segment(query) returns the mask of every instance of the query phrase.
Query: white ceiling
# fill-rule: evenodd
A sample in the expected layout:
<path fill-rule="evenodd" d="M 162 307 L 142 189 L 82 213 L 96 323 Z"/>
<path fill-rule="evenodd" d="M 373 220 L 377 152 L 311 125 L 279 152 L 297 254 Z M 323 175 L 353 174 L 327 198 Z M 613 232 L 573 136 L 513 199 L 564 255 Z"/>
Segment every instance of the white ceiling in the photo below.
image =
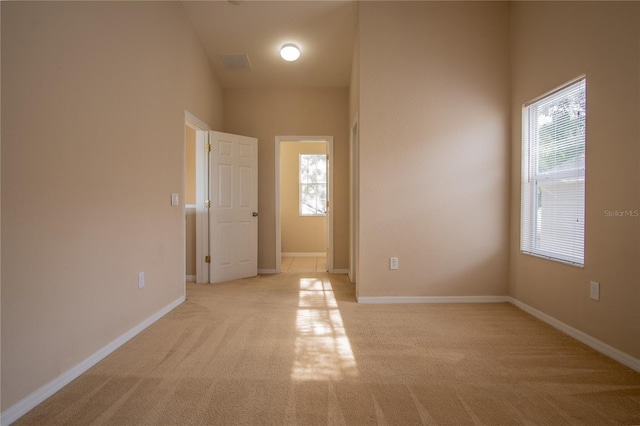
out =
<path fill-rule="evenodd" d="M 207 54 L 220 83 L 224 88 L 345 87 L 349 85 L 353 47 L 357 20 L 357 1 L 297 1 L 239 0 L 238 5 L 224 0 L 211 1 L 183 1 L 183 6 Z M 224 54 L 247 54 L 252 67 L 251 71 L 231 71 L 226 69 L 220 57 Z M 289 63 L 279 57 L 279 48 L 286 43 L 296 43 L 303 53 L 298 61 Z"/>

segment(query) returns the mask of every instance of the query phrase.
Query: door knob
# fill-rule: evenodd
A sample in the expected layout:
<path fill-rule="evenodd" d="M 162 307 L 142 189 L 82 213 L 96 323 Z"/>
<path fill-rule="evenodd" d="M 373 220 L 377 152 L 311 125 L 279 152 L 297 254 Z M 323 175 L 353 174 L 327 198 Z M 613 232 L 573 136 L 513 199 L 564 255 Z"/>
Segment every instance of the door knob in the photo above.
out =
<path fill-rule="evenodd" d="M 253 217 L 257 217 L 258 216 L 258 212 L 253 212 L 252 215 Z"/>

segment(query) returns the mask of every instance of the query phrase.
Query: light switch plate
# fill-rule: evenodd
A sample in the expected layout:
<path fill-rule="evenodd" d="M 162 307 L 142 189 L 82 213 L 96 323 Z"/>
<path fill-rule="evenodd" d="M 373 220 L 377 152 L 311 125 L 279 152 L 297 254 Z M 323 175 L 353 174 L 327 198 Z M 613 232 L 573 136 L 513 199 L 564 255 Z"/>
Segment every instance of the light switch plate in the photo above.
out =
<path fill-rule="evenodd" d="M 177 193 L 171 193 L 171 205 L 174 206 L 178 206 L 179 204 L 179 194 Z"/>
<path fill-rule="evenodd" d="M 389 265 L 389 269 L 393 270 L 397 270 L 399 267 L 399 262 L 397 257 L 391 257 L 390 260 Z"/>
<path fill-rule="evenodd" d="M 599 283 L 594 281 L 590 281 L 590 298 L 594 300 L 599 301 L 600 293 L 600 285 Z"/>

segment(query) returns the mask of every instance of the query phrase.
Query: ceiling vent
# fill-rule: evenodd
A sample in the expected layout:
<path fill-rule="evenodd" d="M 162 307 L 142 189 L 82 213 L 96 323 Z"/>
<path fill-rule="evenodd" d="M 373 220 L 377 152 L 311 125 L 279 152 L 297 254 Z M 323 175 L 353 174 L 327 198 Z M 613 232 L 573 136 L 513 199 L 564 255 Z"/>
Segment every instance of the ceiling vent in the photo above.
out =
<path fill-rule="evenodd" d="M 251 67 L 248 56 L 245 54 L 225 54 L 221 55 L 223 62 L 225 66 L 228 70 L 241 71 L 247 71 L 251 70 Z"/>

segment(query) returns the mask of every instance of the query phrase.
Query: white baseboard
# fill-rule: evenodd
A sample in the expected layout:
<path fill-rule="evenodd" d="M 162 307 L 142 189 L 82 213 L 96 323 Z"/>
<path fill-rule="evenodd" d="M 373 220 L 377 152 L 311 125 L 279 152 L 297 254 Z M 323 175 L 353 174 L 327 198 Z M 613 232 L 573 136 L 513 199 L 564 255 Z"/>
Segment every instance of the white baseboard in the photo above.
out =
<path fill-rule="evenodd" d="M 65 372 L 50 382 L 44 385 L 0 414 L 0 423 L 2 426 L 9 425 L 17 420 L 29 411 L 41 403 L 89 369 L 131 339 L 185 301 L 185 297 L 182 296 L 177 299 L 105 346 L 75 366 Z"/>
<path fill-rule="evenodd" d="M 347 269 L 334 269 L 332 273 L 335 274 L 348 274 L 349 272 L 349 270 Z"/>
<path fill-rule="evenodd" d="M 273 274 L 277 274 L 277 270 L 275 269 L 258 269 L 258 274 L 261 275 Z"/>
<path fill-rule="evenodd" d="M 546 323 L 599 352 L 640 373 L 640 359 L 636 358 L 609 345 L 567 324 L 514 298 L 508 296 L 508 301 L 519 308 Z"/>
<path fill-rule="evenodd" d="M 401 304 L 420 303 L 424 304 L 445 303 L 503 303 L 508 301 L 508 296 L 386 296 L 378 297 L 360 296 L 356 298 L 358 303 L 367 304 Z"/>
<path fill-rule="evenodd" d="M 282 252 L 281 255 L 283 257 L 326 257 L 326 252 Z"/>
<path fill-rule="evenodd" d="M 196 281 L 196 275 L 187 275 L 185 276 L 185 280 L 186 282 L 195 283 Z"/>

